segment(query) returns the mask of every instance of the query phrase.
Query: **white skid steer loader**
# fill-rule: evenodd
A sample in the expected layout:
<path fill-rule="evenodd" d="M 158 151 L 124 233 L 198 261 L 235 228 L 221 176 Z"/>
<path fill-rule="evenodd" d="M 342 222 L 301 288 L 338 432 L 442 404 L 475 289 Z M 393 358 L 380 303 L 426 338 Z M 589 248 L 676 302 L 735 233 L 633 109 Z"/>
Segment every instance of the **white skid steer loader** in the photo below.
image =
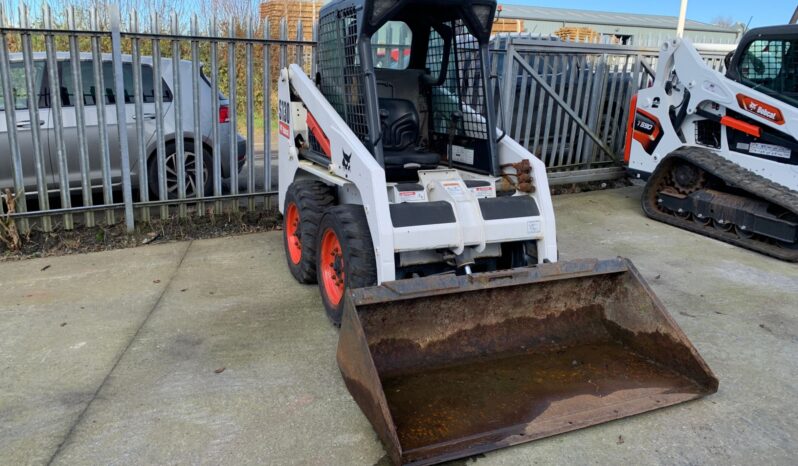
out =
<path fill-rule="evenodd" d="M 633 97 L 627 132 L 626 159 L 632 174 L 647 181 L 642 200 L 643 211 L 651 218 L 788 261 L 798 262 L 798 25 L 752 29 L 743 36 L 736 50 L 727 57 L 726 75 L 709 68 L 688 39 L 673 39 L 662 44 L 654 84 Z"/>
<path fill-rule="evenodd" d="M 558 262 L 554 214 L 544 164 L 495 127 L 487 42 L 497 3 L 491 0 L 336 0 L 319 11 L 316 75 L 311 80 L 297 64 L 282 70 L 279 79 L 279 200 L 284 219 L 284 240 L 289 270 L 300 283 L 317 282 L 328 317 L 341 328 L 337 360 L 347 387 L 375 429 L 396 464 L 431 464 L 474 454 L 690 400 L 717 391 L 717 379 L 627 259 Z"/>

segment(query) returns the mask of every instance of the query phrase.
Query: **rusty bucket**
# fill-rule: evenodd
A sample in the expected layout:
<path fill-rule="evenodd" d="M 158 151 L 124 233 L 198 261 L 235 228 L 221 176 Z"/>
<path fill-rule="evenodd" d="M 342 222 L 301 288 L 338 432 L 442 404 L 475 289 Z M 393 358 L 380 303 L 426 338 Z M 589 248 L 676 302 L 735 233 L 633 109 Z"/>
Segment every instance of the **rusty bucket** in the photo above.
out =
<path fill-rule="evenodd" d="M 388 282 L 381 286 L 351 290 L 347 296 L 337 355 L 338 363 L 348 389 L 377 432 L 394 464 L 433 464 L 562 433 L 698 398 L 717 391 L 718 380 L 628 259 L 609 260 L 583 260 L 467 276 L 440 276 Z"/>

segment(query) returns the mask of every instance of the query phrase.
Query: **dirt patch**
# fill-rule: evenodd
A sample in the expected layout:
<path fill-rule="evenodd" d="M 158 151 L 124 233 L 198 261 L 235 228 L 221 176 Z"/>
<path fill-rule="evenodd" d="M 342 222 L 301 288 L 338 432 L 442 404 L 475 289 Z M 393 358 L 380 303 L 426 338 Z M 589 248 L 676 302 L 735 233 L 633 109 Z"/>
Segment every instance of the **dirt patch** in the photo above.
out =
<path fill-rule="evenodd" d="M 166 242 L 209 238 L 274 230 L 281 225 L 281 217 L 276 209 L 251 212 L 240 211 L 200 217 L 192 215 L 185 219 L 180 219 L 175 216 L 163 220 L 157 219 L 147 223 L 139 221 L 136 225 L 136 231 L 130 234 L 126 233 L 124 221 L 116 224 L 91 227 L 79 226 L 72 230 L 67 230 L 57 226 L 52 232 L 45 232 L 35 228 L 28 234 L 20 234 L 20 244 L 18 249 L 14 250 L 10 241 L 0 241 L 0 262 L 34 258 L 102 251 L 124 248 L 141 247 L 151 244 Z M 552 195 L 568 194 L 620 188 L 632 185 L 626 178 L 614 180 L 564 185 L 551 187 Z M 4 238 L 9 235 L 3 235 L 5 228 L 0 234 Z"/>
<path fill-rule="evenodd" d="M 619 179 L 604 181 L 588 182 L 584 183 L 568 184 L 553 186 L 550 189 L 552 195 L 570 194 L 603 190 L 624 188 L 632 185 L 631 181 L 628 178 L 624 177 Z"/>
<path fill-rule="evenodd" d="M 200 217 L 192 215 L 185 219 L 180 219 L 175 216 L 165 219 L 153 220 L 147 223 L 138 221 L 134 233 L 127 234 L 124 221 L 116 224 L 91 227 L 77 227 L 71 231 L 58 228 L 51 232 L 44 232 L 35 228 L 28 235 L 20 234 L 21 246 L 17 251 L 10 250 L 8 245 L 0 242 L 0 261 L 9 261 L 33 258 L 102 251 L 124 248 L 141 247 L 166 242 L 210 238 L 274 230 L 281 226 L 281 217 L 275 209 L 255 212 L 233 212 L 217 215 Z"/>

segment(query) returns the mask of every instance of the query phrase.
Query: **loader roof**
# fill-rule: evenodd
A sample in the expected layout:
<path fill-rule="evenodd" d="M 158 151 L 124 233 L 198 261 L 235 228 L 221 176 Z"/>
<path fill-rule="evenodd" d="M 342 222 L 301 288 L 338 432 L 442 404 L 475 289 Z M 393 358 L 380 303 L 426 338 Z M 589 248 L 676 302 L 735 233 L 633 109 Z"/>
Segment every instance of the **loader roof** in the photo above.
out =
<path fill-rule="evenodd" d="M 753 28 L 747 31 L 744 39 L 757 38 L 764 36 L 771 38 L 782 36 L 793 36 L 798 35 L 798 24 L 789 24 L 785 25 L 776 25 Z"/>
<path fill-rule="evenodd" d="M 491 26 L 494 18 L 497 2 L 492 0 L 344 0 L 334 0 L 320 9 L 320 17 L 336 11 L 353 8 L 358 10 L 360 33 L 369 37 L 388 21 L 395 20 L 400 20 L 408 22 L 423 17 L 433 22 L 459 18 L 464 18 L 472 35 L 476 37 L 481 44 L 489 41 Z"/>

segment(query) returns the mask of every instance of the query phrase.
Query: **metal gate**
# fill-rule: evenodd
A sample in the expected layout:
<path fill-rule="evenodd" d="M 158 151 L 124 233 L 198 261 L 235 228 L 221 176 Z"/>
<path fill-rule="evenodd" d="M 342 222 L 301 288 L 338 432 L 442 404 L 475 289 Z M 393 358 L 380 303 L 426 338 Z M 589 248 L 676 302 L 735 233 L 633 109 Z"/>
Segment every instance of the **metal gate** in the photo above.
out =
<path fill-rule="evenodd" d="M 109 27 L 102 27 L 94 10 L 88 25 L 78 24 L 74 8 L 57 17 L 46 5 L 35 27 L 23 3 L 16 24 L 8 21 L 0 8 L 0 195 L 15 199 L 15 213 L 4 212 L 6 205 L 0 201 L 0 220 L 13 221 L 23 233 L 29 230 L 29 220 L 34 217 L 43 231 L 98 223 L 113 224 L 123 217 L 128 229 L 133 229 L 137 220 L 204 214 L 242 205 L 254 210 L 258 198 L 268 199 L 274 194 L 272 141 L 275 81 L 280 68 L 293 61 L 305 66 L 312 76 L 314 42 L 304 34 L 302 24 L 288 25 L 284 19 L 270 28 L 269 17 L 256 24 L 250 18 L 219 24 L 213 18 L 202 26 L 195 15 L 186 22 L 173 13 L 167 21 L 156 15 L 140 21 L 134 12 L 124 25 L 113 9 Z M 656 63 L 657 49 L 610 45 L 573 43 L 529 37 L 499 36 L 495 41 L 491 75 L 497 77 L 497 121 L 515 139 L 547 163 L 552 184 L 607 179 L 622 175 L 619 155 L 623 148 L 629 99 L 634 92 L 651 81 Z M 724 52 L 711 52 L 704 55 L 716 69 L 722 66 Z M 407 46 L 400 38 L 396 51 Z"/>
<path fill-rule="evenodd" d="M 501 105 L 498 110 L 498 118 L 507 134 L 544 161 L 549 170 L 550 185 L 610 179 L 623 175 L 621 164 L 630 100 L 639 88 L 649 86 L 653 81 L 658 54 L 658 49 L 604 44 L 589 44 L 559 41 L 555 38 L 505 37 L 494 39 L 492 71 L 498 78 Z M 709 65 L 721 71 L 725 54 L 721 51 L 708 51 L 703 54 Z"/>
<path fill-rule="evenodd" d="M 114 224 L 123 218 L 129 231 L 137 220 L 148 221 L 152 215 L 162 218 L 222 212 L 227 207 L 238 209 L 241 201 L 254 210 L 256 198 L 269 198 L 274 192 L 271 137 L 278 70 L 290 61 L 309 67 L 315 42 L 306 38 L 301 22 L 290 27 L 297 37 L 288 40 L 289 26 L 283 17 L 276 32 L 267 17 L 256 24 L 251 18 L 233 18 L 220 25 L 214 18 L 201 25 L 196 15 L 186 19 L 164 11 L 139 21 L 134 10 L 123 25 L 118 10 L 110 7 L 110 25 L 101 24 L 96 10 L 91 12 L 89 24 L 78 23 L 74 7 L 57 16 L 46 4 L 35 27 L 27 7 L 21 3 L 17 22 L 11 23 L 0 7 L 0 193 L 13 202 L 0 202 L 0 221 L 15 222 L 21 233 L 29 230 L 32 217 L 42 230 L 71 229 L 76 225 Z M 13 204 L 14 213 L 5 211 Z"/>

